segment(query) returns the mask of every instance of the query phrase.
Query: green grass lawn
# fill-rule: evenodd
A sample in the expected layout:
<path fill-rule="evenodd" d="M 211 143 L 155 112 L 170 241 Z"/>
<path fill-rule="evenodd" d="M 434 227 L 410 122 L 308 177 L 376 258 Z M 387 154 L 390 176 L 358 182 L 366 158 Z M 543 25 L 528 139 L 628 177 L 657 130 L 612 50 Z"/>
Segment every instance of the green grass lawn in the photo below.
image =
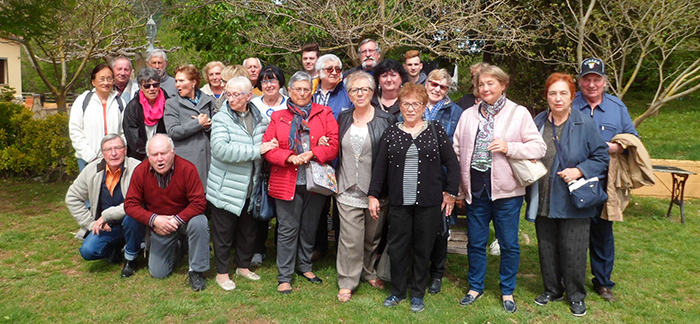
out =
<path fill-rule="evenodd" d="M 382 308 L 381 303 L 389 292 L 375 290 L 363 282 L 349 303 L 341 304 L 336 301 L 337 288 L 334 255 L 315 264 L 316 273 L 326 282 L 318 286 L 296 278 L 292 295 L 282 296 L 276 292 L 276 270 L 272 243 L 266 262 L 256 271 L 263 279 L 255 282 L 234 278 L 239 288 L 231 292 L 222 291 L 214 282 L 214 270 L 206 272 L 208 289 L 195 294 L 186 283 L 187 265 L 180 264 L 172 276 L 161 280 L 150 278 L 147 269 L 141 269 L 129 279 L 119 279 L 120 266 L 100 261 L 83 261 L 78 252 L 80 242 L 73 238 L 77 225 L 62 203 L 68 184 L 42 184 L 0 180 L 0 199 L 4 207 L 0 213 L 0 323 L 81 323 L 104 322 L 135 323 L 388 323 L 636 323 L 692 323 L 700 320 L 700 252 L 698 241 L 700 235 L 699 200 L 688 201 L 686 207 L 686 226 L 680 224 L 677 209 L 672 218 L 665 218 L 668 200 L 634 197 L 626 213 L 626 222 L 616 224 L 617 260 L 613 278 L 618 302 L 608 304 L 592 292 L 589 279 L 588 314 L 582 318 L 573 318 L 566 303 L 555 303 L 544 306 L 536 306 L 532 300 L 542 292 L 534 224 L 521 222 L 522 257 L 515 297 L 518 303 L 518 312 L 509 316 L 501 309 L 498 285 L 498 257 L 489 256 L 485 296 L 471 307 L 459 307 L 458 302 L 466 291 L 467 256 L 449 255 L 443 292 L 435 296 L 426 294 L 426 310 L 418 314 L 411 313 L 407 301 L 392 309 Z"/>

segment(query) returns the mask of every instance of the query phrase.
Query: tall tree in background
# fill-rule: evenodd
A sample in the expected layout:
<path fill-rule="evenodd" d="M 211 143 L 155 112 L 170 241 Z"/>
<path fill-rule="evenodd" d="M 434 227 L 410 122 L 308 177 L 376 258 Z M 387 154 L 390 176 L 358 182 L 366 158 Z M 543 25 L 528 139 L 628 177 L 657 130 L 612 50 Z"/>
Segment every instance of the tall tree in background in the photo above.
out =
<path fill-rule="evenodd" d="M 606 1 L 586 0 L 567 0 L 561 3 L 549 5 L 549 10 L 542 13 L 542 21 L 544 25 L 557 26 L 550 38 L 561 43 L 572 42 L 576 47 L 561 46 L 556 53 L 539 53 L 538 59 L 558 64 L 578 67 L 584 56 L 594 56 L 600 58 L 605 62 L 612 92 L 622 99 L 632 86 L 647 77 L 654 78 L 656 89 L 654 96 L 646 111 L 634 120 L 636 127 L 645 119 L 655 114 L 668 102 L 682 97 L 700 89 L 700 0 L 610 0 Z"/>
<path fill-rule="evenodd" d="M 33 67 L 43 82 L 56 97 L 57 105 L 60 111 L 66 111 L 66 96 L 78 77 L 91 60 L 100 59 L 107 60 L 112 57 L 120 55 L 132 56 L 137 52 L 145 51 L 145 24 L 148 17 L 147 0 L 74 0 L 64 1 L 46 0 L 42 1 L 28 0 L 34 4 L 28 8 L 21 6 L 28 1 L 11 0 L 0 2 L 3 6 L 0 16 L 24 18 L 17 20 L 6 20 L 0 27 L 0 36 L 19 43 L 24 48 Z M 69 69 L 70 62 L 78 62 L 77 68 Z M 52 77 L 44 70 L 48 67 L 53 70 Z"/>

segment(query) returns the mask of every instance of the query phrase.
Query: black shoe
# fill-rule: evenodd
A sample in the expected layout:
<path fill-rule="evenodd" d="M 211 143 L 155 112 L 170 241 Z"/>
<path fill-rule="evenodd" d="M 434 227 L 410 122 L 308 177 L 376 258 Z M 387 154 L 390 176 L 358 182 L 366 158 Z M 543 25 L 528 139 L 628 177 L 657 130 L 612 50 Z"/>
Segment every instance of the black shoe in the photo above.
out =
<path fill-rule="evenodd" d="M 388 297 L 387 297 L 383 303 L 383 306 L 386 307 L 393 307 L 397 305 L 405 299 L 405 298 L 402 299 L 392 294 Z"/>
<path fill-rule="evenodd" d="M 287 290 L 279 290 L 279 286 L 284 283 L 286 282 L 278 282 L 278 293 L 283 294 L 281 295 L 286 295 L 291 294 L 292 291 L 291 288 Z"/>
<path fill-rule="evenodd" d="M 111 255 L 107 258 L 107 261 L 111 264 L 119 264 L 122 262 L 123 258 L 123 253 L 122 249 L 125 245 L 123 243 L 115 242 L 111 244 L 112 251 Z"/>
<path fill-rule="evenodd" d="M 433 278 L 428 288 L 428 292 L 431 294 L 438 294 L 441 290 L 441 279 L 439 278 Z"/>
<path fill-rule="evenodd" d="M 571 302 L 570 304 L 570 308 L 573 315 L 579 317 L 586 315 L 586 308 L 585 303 L 584 301 L 581 301 L 577 302 Z"/>
<path fill-rule="evenodd" d="M 127 260 L 124 265 L 121 272 L 121 278 L 127 278 L 133 275 L 136 271 L 137 266 L 136 261 L 137 260 Z"/>
<path fill-rule="evenodd" d="M 473 296 L 469 294 L 466 294 L 464 298 L 460 301 L 460 305 L 463 306 L 469 305 L 473 304 L 476 300 L 482 297 L 484 293 L 482 292 L 481 292 L 477 294 L 479 295 Z"/>
<path fill-rule="evenodd" d="M 564 297 L 563 295 L 559 296 L 555 296 L 552 294 L 548 293 L 544 293 L 535 298 L 535 302 L 536 304 L 541 306 L 545 305 L 549 302 L 558 301 L 562 301 Z"/>
<path fill-rule="evenodd" d="M 510 300 L 504 300 L 502 304 L 505 311 L 509 313 L 513 313 L 516 312 L 517 308 L 515 302 Z"/>
<path fill-rule="evenodd" d="M 412 297 L 411 300 L 410 304 L 411 304 L 410 308 L 412 312 L 417 313 L 417 312 L 421 312 L 424 310 L 425 306 L 424 302 L 422 298 L 414 297 Z"/>
<path fill-rule="evenodd" d="M 191 271 L 189 271 L 189 279 L 191 286 L 194 291 L 200 291 L 205 289 L 206 287 L 206 282 L 201 272 Z"/>
<path fill-rule="evenodd" d="M 324 282 L 317 276 L 310 278 L 305 276 L 303 272 L 299 271 L 297 271 L 297 274 L 301 276 L 307 280 L 308 281 L 315 284 L 320 284 Z"/>

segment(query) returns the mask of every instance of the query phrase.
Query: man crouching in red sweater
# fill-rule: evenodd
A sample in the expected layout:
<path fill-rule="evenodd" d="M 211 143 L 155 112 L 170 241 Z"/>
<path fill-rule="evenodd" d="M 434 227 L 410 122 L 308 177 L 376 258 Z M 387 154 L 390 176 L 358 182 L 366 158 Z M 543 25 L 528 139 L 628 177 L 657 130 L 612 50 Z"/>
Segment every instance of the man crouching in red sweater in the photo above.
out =
<path fill-rule="evenodd" d="M 141 163 L 134 171 L 124 204 L 126 213 L 138 221 L 150 227 L 150 248 L 148 264 L 150 274 L 157 279 L 169 276 L 184 253 L 183 243 L 178 240 L 180 232 L 187 234 L 189 249 L 189 279 L 194 291 L 205 290 L 206 282 L 202 274 L 210 268 L 208 220 L 205 215 L 206 202 L 202 183 L 194 164 L 176 155 L 172 139 L 164 134 L 157 134 L 146 144 L 148 160 Z"/>

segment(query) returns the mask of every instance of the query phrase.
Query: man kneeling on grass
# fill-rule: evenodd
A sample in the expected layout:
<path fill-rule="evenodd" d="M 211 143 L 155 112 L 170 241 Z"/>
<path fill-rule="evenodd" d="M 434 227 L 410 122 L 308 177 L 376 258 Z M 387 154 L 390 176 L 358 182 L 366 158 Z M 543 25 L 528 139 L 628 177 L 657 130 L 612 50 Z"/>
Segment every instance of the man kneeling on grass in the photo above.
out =
<path fill-rule="evenodd" d="M 66 195 L 65 202 L 70 212 L 77 221 L 81 227 L 75 238 L 84 239 L 80 249 L 81 256 L 86 260 L 106 259 L 111 263 L 120 263 L 122 255 L 121 251 L 124 247 L 124 257 L 126 261 L 120 275 L 124 278 L 133 275 L 136 270 L 136 259 L 145 235 L 145 226 L 128 216 L 124 209 L 124 201 L 133 171 L 141 161 L 131 158 L 126 158 L 126 147 L 122 138 L 115 134 L 108 134 L 101 140 L 101 150 L 103 158 L 97 159 L 86 167 L 70 187 Z M 93 202 L 90 209 L 86 204 L 87 200 Z"/>
<path fill-rule="evenodd" d="M 125 209 L 128 214 L 151 229 L 148 266 L 151 275 L 156 278 L 163 278 L 169 276 L 189 245 L 189 278 L 193 291 L 205 290 L 206 282 L 202 274 L 209 269 L 209 233 L 208 220 L 204 214 L 206 203 L 202 182 L 194 164 L 176 155 L 172 139 L 164 134 L 156 134 L 147 143 L 146 148 L 148 159 L 136 167 L 125 201 Z M 187 238 L 187 242 L 178 239 L 183 235 Z"/>

